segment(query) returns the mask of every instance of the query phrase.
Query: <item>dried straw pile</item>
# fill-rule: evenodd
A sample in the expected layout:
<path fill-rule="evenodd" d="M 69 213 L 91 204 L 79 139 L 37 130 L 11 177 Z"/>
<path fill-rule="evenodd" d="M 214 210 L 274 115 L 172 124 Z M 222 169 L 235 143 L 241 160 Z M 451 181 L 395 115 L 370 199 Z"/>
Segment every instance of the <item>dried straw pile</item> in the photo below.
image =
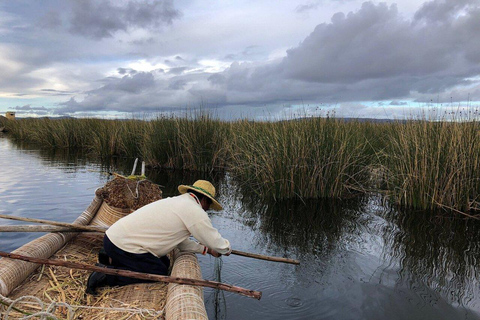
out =
<path fill-rule="evenodd" d="M 118 176 L 104 185 L 104 187 L 97 189 L 96 194 L 106 202 L 109 206 L 122 209 L 128 209 L 135 210 L 145 205 L 160 199 L 162 198 L 162 192 L 157 184 L 155 184 L 148 180 L 143 180 L 129 179 Z"/>
<path fill-rule="evenodd" d="M 163 310 L 165 305 L 167 290 L 167 284 L 161 283 L 136 284 L 123 287 L 106 287 L 98 290 L 99 294 L 95 296 L 85 294 L 86 281 L 90 272 L 81 270 L 73 270 L 68 268 L 52 266 L 46 266 L 38 269 L 21 285 L 15 289 L 9 297 L 13 299 L 24 296 L 33 295 L 39 298 L 47 305 L 52 302 L 64 302 L 73 307 L 72 319 L 163 319 Z M 91 264 L 97 262 L 97 254 L 102 242 L 102 236 L 84 234 L 79 236 L 51 258 L 56 259 L 63 259 L 68 261 Z M 69 318 L 68 308 L 59 306 L 55 312 L 56 317 L 65 319 Z M 38 311 L 40 306 L 30 303 L 19 305 L 21 309 L 29 312 Z M 20 313 L 10 315 L 20 318 Z"/>

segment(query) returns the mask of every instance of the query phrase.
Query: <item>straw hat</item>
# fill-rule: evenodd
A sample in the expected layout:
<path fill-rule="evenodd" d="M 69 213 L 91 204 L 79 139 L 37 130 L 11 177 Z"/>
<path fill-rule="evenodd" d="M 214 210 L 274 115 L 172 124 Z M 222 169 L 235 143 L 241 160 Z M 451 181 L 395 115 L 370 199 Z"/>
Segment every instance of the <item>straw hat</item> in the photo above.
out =
<path fill-rule="evenodd" d="M 210 199 L 212 200 L 211 208 L 217 211 L 222 210 L 222 207 L 219 202 L 214 199 L 216 191 L 214 186 L 208 181 L 204 180 L 198 180 L 192 185 L 182 185 L 178 186 L 178 191 L 182 194 L 186 193 L 188 190 L 192 190 L 200 193 L 206 196 Z"/>

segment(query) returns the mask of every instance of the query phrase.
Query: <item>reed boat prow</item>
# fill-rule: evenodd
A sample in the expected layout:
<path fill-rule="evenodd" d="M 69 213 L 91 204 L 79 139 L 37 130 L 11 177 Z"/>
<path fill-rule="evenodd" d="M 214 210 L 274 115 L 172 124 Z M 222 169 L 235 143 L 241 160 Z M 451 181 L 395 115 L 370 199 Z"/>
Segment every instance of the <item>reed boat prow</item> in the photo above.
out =
<path fill-rule="evenodd" d="M 89 272 L 62 267 L 42 266 L 24 261 L 0 258 L 0 299 L 9 303 L 19 300 L 27 296 L 34 296 L 43 302 L 44 308 L 56 304 L 56 312 L 51 313 L 58 316 L 89 319 L 99 317 L 103 319 L 118 319 L 135 312 L 141 319 L 208 319 L 203 298 L 203 288 L 196 286 L 160 283 L 145 283 L 129 285 L 121 287 L 108 287 L 100 289 L 97 297 L 85 294 L 86 282 Z M 97 263 L 97 254 L 102 245 L 103 234 L 91 233 L 58 232 L 46 234 L 16 249 L 12 253 L 38 258 L 50 258 L 92 264 Z M 73 222 L 77 224 L 107 227 L 123 216 L 129 214 L 132 210 L 115 208 L 108 205 L 97 193 L 88 208 Z M 177 251 L 171 253 L 172 269 L 171 276 L 201 279 L 201 273 L 196 254 Z M 14 318 L 12 309 L 8 310 L 6 306 L 0 306 L 0 315 L 10 311 L 9 318 Z M 31 311 L 40 308 L 29 305 L 25 308 Z"/>

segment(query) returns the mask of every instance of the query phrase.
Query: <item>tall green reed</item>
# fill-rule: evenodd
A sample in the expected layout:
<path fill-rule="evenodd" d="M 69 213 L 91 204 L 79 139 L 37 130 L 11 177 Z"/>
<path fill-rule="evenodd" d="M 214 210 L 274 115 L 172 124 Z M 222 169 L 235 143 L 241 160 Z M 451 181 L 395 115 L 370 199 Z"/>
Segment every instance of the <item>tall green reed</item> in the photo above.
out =
<path fill-rule="evenodd" d="M 468 211 L 474 208 L 479 208 L 480 182 L 480 124 L 476 121 L 459 122 L 455 121 L 428 121 L 424 120 L 416 121 L 412 120 L 405 123 L 398 123 L 391 125 L 385 138 L 385 149 L 382 153 L 382 160 L 387 170 L 387 180 L 388 188 L 395 203 L 414 208 L 425 209 L 446 208 L 463 211 Z"/>
<path fill-rule="evenodd" d="M 160 117 L 147 123 L 147 127 L 142 147 L 142 152 L 145 158 L 154 166 L 207 172 L 216 169 L 224 168 L 225 150 L 225 140 L 228 135 L 228 126 L 220 121 L 215 119 L 211 115 L 204 113 L 196 113 L 182 118 L 170 117 Z"/>
<path fill-rule="evenodd" d="M 368 157 L 365 138 L 361 131 L 362 124 L 355 122 L 348 123 L 334 119 L 313 118 L 298 120 L 262 123 L 243 121 L 233 125 L 233 140 L 231 146 L 231 159 L 230 164 L 232 172 L 244 183 L 260 194 L 277 199 L 302 198 L 343 197 L 354 189 L 360 188 L 366 180 L 365 168 L 368 162 Z"/>
<path fill-rule="evenodd" d="M 478 121 L 430 121 L 425 119 L 391 123 L 379 123 L 347 121 L 331 118 L 309 118 L 270 122 L 247 121 L 223 122 L 204 112 L 198 112 L 179 117 L 159 117 L 150 121 L 135 120 L 75 119 L 22 119 L 7 122 L 10 136 L 15 139 L 38 144 L 45 147 L 79 149 L 102 158 L 114 156 L 141 158 L 150 166 L 207 172 L 226 169 L 243 185 L 266 197 L 277 199 L 339 197 L 345 197 L 354 190 L 363 191 L 369 186 L 371 176 L 380 173 L 385 179 L 382 188 L 386 190 L 393 202 L 405 206 L 422 209 L 447 208 L 464 211 L 480 209 L 480 125 Z"/>
<path fill-rule="evenodd" d="M 53 148 L 74 148 L 83 146 L 87 141 L 89 136 L 85 130 L 85 123 L 82 121 L 78 121 L 75 119 L 54 120 L 46 118 L 40 119 L 25 119 L 13 121 L 9 124 L 9 133 L 14 139 L 21 140 Z"/>

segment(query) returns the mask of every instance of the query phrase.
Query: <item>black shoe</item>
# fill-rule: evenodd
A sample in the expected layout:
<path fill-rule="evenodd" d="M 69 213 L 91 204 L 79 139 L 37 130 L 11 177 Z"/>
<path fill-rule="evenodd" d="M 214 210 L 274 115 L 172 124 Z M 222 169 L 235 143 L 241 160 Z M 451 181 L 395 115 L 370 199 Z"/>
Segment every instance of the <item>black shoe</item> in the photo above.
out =
<path fill-rule="evenodd" d="M 101 264 L 106 265 L 110 265 L 110 258 L 105 251 L 104 248 L 101 248 L 98 254 L 98 262 Z"/>
<path fill-rule="evenodd" d="M 87 285 L 86 292 L 88 294 L 97 295 L 96 288 L 104 286 L 107 284 L 107 279 L 106 274 L 98 272 L 92 272 L 89 277 L 87 281 Z"/>

